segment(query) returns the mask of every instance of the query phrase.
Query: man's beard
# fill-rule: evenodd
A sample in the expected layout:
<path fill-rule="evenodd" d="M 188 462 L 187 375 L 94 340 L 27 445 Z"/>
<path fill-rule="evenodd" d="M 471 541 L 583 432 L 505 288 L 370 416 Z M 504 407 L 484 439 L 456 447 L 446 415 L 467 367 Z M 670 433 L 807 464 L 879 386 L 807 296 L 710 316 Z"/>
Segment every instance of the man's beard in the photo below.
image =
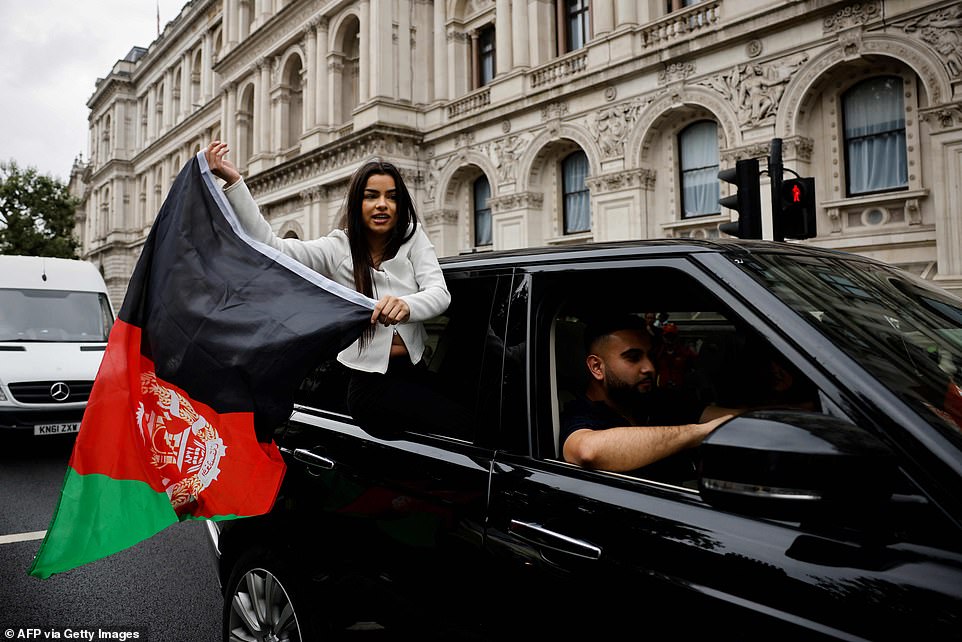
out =
<path fill-rule="evenodd" d="M 651 389 L 653 382 L 649 376 L 640 382 L 633 384 L 626 381 L 609 372 L 605 372 L 605 384 L 609 398 L 616 404 L 622 407 L 631 408 L 640 402 L 648 391 L 639 388 L 642 383 L 649 383 L 649 390 Z"/>

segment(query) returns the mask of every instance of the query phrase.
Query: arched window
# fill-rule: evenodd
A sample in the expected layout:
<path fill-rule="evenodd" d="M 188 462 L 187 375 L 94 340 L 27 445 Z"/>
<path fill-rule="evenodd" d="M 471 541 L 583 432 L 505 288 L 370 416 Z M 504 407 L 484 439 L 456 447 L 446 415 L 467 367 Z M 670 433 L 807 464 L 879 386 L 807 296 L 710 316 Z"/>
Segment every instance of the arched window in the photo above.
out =
<path fill-rule="evenodd" d="M 490 184 L 486 176 L 482 174 L 473 182 L 474 236 L 474 246 L 484 246 L 492 244 L 492 226 L 491 209 L 488 204 L 491 193 Z"/>
<path fill-rule="evenodd" d="M 699 121 L 688 126 L 681 131 L 678 137 L 681 192 L 681 204 L 682 218 L 687 218 L 720 213 L 718 177 L 719 163 L 717 123 L 710 121 Z"/>
<path fill-rule="evenodd" d="M 899 77 L 888 76 L 869 79 L 859 83 L 847 91 L 842 98 L 847 192 L 849 196 L 895 189 L 906 188 L 908 184 L 903 81 Z"/>
<path fill-rule="evenodd" d="M 588 160 L 586 154 L 579 150 L 567 156 L 562 162 L 562 180 L 564 233 L 568 234 L 589 231 L 591 226 L 589 192 L 586 185 L 586 179 L 588 172 Z"/>

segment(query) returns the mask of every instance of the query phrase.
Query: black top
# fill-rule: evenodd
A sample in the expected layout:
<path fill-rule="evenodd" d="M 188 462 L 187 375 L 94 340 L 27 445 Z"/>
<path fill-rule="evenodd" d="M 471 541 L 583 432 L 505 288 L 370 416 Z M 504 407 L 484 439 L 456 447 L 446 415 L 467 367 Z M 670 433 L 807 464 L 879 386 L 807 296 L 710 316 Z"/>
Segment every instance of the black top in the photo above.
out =
<path fill-rule="evenodd" d="M 561 447 L 574 431 L 582 429 L 599 430 L 628 425 L 651 426 L 667 426 L 697 423 L 706 405 L 684 390 L 676 389 L 658 389 L 649 393 L 639 396 L 639 402 L 633 414 L 636 420 L 631 422 L 602 401 L 592 401 L 582 396 L 566 404 L 561 416 L 560 443 Z M 628 473 L 637 476 L 660 481 L 675 482 L 696 478 L 693 450 L 687 450 L 644 467 Z"/>

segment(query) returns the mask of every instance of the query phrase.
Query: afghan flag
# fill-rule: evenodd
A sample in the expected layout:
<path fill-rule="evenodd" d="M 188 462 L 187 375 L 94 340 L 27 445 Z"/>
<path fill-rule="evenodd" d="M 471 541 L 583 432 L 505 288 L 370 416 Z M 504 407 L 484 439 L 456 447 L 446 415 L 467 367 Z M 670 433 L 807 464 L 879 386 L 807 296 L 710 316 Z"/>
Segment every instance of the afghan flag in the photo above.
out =
<path fill-rule="evenodd" d="M 285 472 L 285 464 L 271 438 L 272 430 L 291 415 L 295 389 L 314 366 L 352 343 L 368 327 L 373 301 L 320 275 L 287 256 L 247 236 L 200 152 L 179 173 L 149 234 L 109 340 L 70 459 L 58 506 L 29 573 L 42 579 L 126 549 L 178 521 L 193 519 L 227 519 L 264 514 L 271 509 Z"/>

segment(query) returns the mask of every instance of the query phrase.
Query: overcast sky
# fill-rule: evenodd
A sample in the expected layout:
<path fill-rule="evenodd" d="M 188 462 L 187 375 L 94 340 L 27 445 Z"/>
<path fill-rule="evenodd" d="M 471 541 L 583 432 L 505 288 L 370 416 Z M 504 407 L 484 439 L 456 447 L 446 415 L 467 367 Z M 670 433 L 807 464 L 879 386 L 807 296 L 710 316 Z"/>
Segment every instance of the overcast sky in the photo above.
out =
<path fill-rule="evenodd" d="M 116 61 L 124 57 L 134 45 L 147 47 L 156 39 L 158 7 L 161 28 L 177 16 L 188 0 L 0 0 L 0 161 L 14 160 L 22 167 L 31 166 L 66 182 L 74 159 L 79 155 L 88 160 L 88 100 L 94 91 L 96 79 L 106 76 Z"/>

